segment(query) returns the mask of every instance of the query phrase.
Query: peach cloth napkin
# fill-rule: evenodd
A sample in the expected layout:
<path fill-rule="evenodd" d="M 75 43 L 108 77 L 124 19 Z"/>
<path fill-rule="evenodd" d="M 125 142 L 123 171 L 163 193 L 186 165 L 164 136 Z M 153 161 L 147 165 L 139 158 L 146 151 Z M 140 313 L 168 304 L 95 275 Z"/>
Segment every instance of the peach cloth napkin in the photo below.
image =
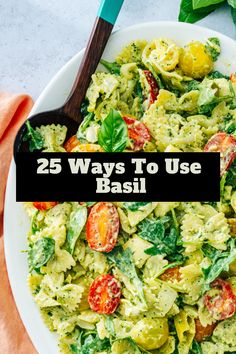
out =
<path fill-rule="evenodd" d="M 27 117 L 33 105 L 32 99 L 26 95 L 15 95 L 0 92 L 0 353 L 9 354 L 33 354 L 37 353 L 34 348 L 22 323 L 16 308 L 13 298 L 7 274 L 4 254 L 3 241 L 3 216 L 4 196 L 7 177 L 10 163 L 12 156 L 12 149 L 14 140 L 16 133 L 21 125 Z M 13 214 L 11 218 L 15 218 Z"/>

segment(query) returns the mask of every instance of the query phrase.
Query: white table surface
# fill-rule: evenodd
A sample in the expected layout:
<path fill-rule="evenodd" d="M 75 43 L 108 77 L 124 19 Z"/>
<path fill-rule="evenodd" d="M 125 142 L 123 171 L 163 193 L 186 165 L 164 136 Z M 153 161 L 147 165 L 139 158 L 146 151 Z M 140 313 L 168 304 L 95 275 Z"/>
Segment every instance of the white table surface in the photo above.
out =
<path fill-rule="evenodd" d="M 49 81 L 66 62 L 85 45 L 98 8 L 99 0 L 0 0 L 0 51 L 1 55 L 0 62 L 0 89 L 12 92 L 26 92 L 36 99 Z M 115 27 L 117 29 L 141 22 L 164 20 L 177 20 L 180 0 L 126 0 Z M 229 8 L 225 6 L 198 23 L 199 24 L 219 31 L 231 37 L 236 39 L 236 30 L 230 15 Z"/>

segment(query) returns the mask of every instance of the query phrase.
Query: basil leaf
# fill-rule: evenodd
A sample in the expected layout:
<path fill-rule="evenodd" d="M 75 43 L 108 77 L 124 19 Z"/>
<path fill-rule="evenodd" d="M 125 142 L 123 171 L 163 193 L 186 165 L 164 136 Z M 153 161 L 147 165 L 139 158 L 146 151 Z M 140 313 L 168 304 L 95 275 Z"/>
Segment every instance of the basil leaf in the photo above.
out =
<path fill-rule="evenodd" d="M 227 0 L 229 5 L 233 7 L 232 8 L 236 9 L 236 0 Z"/>
<path fill-rule="evenodd" d="M 236 158 L 234 161 L 227 172 L 226 183 L 226 185 L 229 185 L 235 188 L 236 184 Z"/>
<path fill-rule="evenodd" d="M 204 284 L 202 291 L 203 293 L 210 289 L 210 285 L 223 271 L 227 271 L 229 270 L 229 266 L 236 258 L 236 249 L 235 240 L 231 240 L 230 243 L 230 249 L 227 249 L 229 250 L 223 252 L 215 251 L 212 256 L 212 263 L 209 267 L 205 268 L 201 268 L 205 279 Z"/>
<path fill-rule="evenodd" d="M 44 140 L 40 132 L 31 127 L 29 120 L 27 120 L 25 124 L 26 124 L 27 131 L 23 138 L 23 141 L 28 141 L 29 143 L 29 148 L 30 152 L 33 152 L 35 150 L 40 150 L 43 148 L 44 144 Z"/>
<path fill-rule="evenodd" d="M 110 252 L 105 254 L 110 261 L 114 263 L 117 268 L 128 277 L 131 282 L 137 290 L 137 293 L 139 298 L 142 303 L 146 305 L 146 302 L 143 291 L 143 286 L 142 282 L 139 278 L 136 271 L 135 266 L 132 260 L 132 253 L 130 249 L 128 247 L 125 251 L 121 246 L 117 246 Z"/>
<path fill-rule="evenodd" d="M 79 347 L 75 344 L 71 344 L 70 347 L 73 354 L 94 354 L 98 352 L 107 350 L 107 352 L 110 348 L 110 341 L 108 338 L 100 339 L 98 336 L 94 337 L 91 335 L 89 335 L 85 340 L 82 346 L 80 347 Z"/>
<path fill-rule="evenodd" d="M 70 215 L 68 230 L 67 235 L 67 248 L 70 253 L 73 254 L 75 245 L 85 225 L 87 218 L 87 208 L 83 206 L 79 206 L 77 210 L 73 211 Z"/>
<path fill-rule="evenodd" d="M 186 84 L 186 91 L 189 92 L 195 90 L 199 90 L 199 86 L 200 82 L 196 80 L 191 80 L 190 82 L 189 80 Z"/>
<path fill-rule="evenodd" d="M 182 0 L 181 3 L 180 7 L 179 18 L 178 18 L 180 22 L 185 22 L 194 23 L 202 19 L 218 8 L 222 3 L 210 5 L 203 8 L 198 9 L 194 10 L 192 4 L 192 0 Z"/>
<path fill-rule="evenodd" d="M 225 2 L 225 0 L 192 0 L 193 8 L 194 10 L 206 7 L 208 6 L 217 4 Z M 228 0 L 230 1 L 232 0 Z"/>
<path fill-rule="evenodd" d="M 119 112 L 113 109 L 111 109 L 108 115 L 102 123 L 101 127 L 98 133 L 98 142 L 101 147 L 107 152 L 121 152 L 125 149 L 128 144 L 128 130 L 127 126 L 125 122 L 122 118 Z"/>
<path fill-rule="evenodd" d="M 29 249 L 28 253 L 28 257 L 29 269 L 31 273 L 34 269 L 38 269 L 44 265 L 51 259 L 55 252 L 55 240 L 51 238 L 47 237 L 45 237 L 36 241 L 33 246 Z"/>
<path fill-rule="evenodd" d="M 214 62 L 217 61 L 218 58 L 221 52 L 220 40 L 216 37 L 211 37 L 210 39 L 209 37 L 206 43 L 206 50 L 207 52 L 211 57 Z"/>
<path fill-rule="evenodd" d="M 100 62 L 109 72 L 116 75 L 120 75 L 120 70 L 121 66 L 117 63 L 116 62 L 112 62 L 112 63 L 107 61 L 103 59 L 101 59 Z"/>
<path fill-rule="evenodd" d="M 233 19 L 235 26 L 236 24 L 236 9 L 232 7 L 231 11 L 231 15 Z"/>
<path fill-rule="evenodd" d="M 137 211 L 142 210 L 144 206 L 145 206 L 151 202 L 124 202 L 123 204 L 124 208 L 128 209 L 129 210 L 134 212 Z"/>

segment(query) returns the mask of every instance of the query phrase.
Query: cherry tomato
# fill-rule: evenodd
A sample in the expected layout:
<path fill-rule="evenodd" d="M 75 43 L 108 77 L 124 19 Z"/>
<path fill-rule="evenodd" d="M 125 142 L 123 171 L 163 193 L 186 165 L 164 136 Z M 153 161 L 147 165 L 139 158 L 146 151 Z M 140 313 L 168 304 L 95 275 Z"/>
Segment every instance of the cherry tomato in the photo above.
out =
<path fill-rule="evenodd" d="M 233 316 L 236 310 L 236 299 L 231 286 L 229 283 L 219 278 L 210 284 L 212 289 L 207 292 L 204 297 L 204 303 L 210 313 L 214 319 L 219 320 L 223 320 Z"/>
<path fill-rule="evenodd" d="M 234 160 L 236 156 L 236 140 L 233 136 L 229 135 L 228 135 L 224 132 L 220 132 L 213 135 L 205 146 L 204 149 L 205 152 L 220 152 L 221 154 L 221 175 L 225 174 L 224 173 L 230 166 Z"/>
<path fill-rule="evenodd" d="M 166 281 L 180 281 L 181 279 L 181 274 L 179 268 L 180 267 L 172 267 L 174 268 L 170 268 L 165 271 L 160 277 L 161 280 Z"/>
<path fill-rule="evenodd" d="M 232 83 L 236 83 L 236 74 L 235 73 L 230 75 L 230 79 Z"/>
<path fill-rule="evenodd" d="M 103 152 L 103 150 L 100 145 L 96 144 L 84 143 L 86 144 L 81 144 L 76 147 L 73 151 L 80 152 Z"/>
<path fill-rule="evenodd" d="M 114 276 L 108 274 L 104 274 L 97 277 L 93 282 L 90 287 L 88 298 L 89 305 L 92 310 L 100 314 L 112 314 L 117 308 L 120 302 L 121 292 L 121 287 L 119 283 Z"/>
<path fill-rule="evenodd" d="M 157 98 L 157 97 L 159 93 L 159 88 L 155 79 L 152 73 L 148 70 L 144 70 L 143 72 L 144 72 L 146 79 L 150 87 L 149 98 L 149 106 L 154 103 Z"/>
<path fill-rule="evenodd" d="M 217 324 L 216 323 L 205 326 L 207 327 L 202 326 L 202 325 L 199 319 L 195 319 L 195 328 L 196 330 L 195 335 L 195 339 L 197 342 L 201 342 L 207 337 L 211 336 Z"/>
<path fill-rule="evenodd" d="M 135 151 L 142 150 L 145 143 L 151 140 L 151 137 L 148 129 L 145 125 L 145 124 L 132 117 L 126 116 L 123 117 L 123 118 L 127 125 L 128 129 L 128 133 L 129 137 L 132 141 L 133 145 L 133 150 Z"/>
<path fill-rule="evenodd" d="M 71 152 L 73 149 L 79 145 L 80 145 L 80 143 L 76 135 L 73 135 L 64 145 L 64 147 L 67 152 Z"/>
<path fill-rule="evenodd" d="M 86 237 L 90 248 L 99 252 L 110 252 L 114 247 L 117 241 L 119 230 L 119 216 L 117 211 L 115 207 L 112 203 L 106 202 L 99 202 L 92 207 L 87 221 L 86 228 Z"/>
<path fill-rule="evenodd" d="M 39 210 L 44 211 L 44 210 L 48 210 L 52 208 L 58 204 L 58 202 L 33 202 L 33 206 Z"/>

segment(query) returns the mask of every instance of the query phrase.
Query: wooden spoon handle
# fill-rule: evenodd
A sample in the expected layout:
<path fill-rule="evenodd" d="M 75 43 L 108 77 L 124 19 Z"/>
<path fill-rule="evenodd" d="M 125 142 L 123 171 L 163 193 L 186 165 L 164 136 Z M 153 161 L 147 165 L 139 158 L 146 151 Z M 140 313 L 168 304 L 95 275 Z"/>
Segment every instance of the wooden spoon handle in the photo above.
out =
<path fill-rule="evenodd" d="M 82 120 L 80 109 L 82 101 L 83 101 L 93 73 L 95 72 L 111 33 L 116 19 L 124 0 L 102 0 L 98 15 L 95 21 L 87 46 L 75 81 L 69 96 L 61 110 L 65 112 L 70 117 L 80 124 Z"/>

